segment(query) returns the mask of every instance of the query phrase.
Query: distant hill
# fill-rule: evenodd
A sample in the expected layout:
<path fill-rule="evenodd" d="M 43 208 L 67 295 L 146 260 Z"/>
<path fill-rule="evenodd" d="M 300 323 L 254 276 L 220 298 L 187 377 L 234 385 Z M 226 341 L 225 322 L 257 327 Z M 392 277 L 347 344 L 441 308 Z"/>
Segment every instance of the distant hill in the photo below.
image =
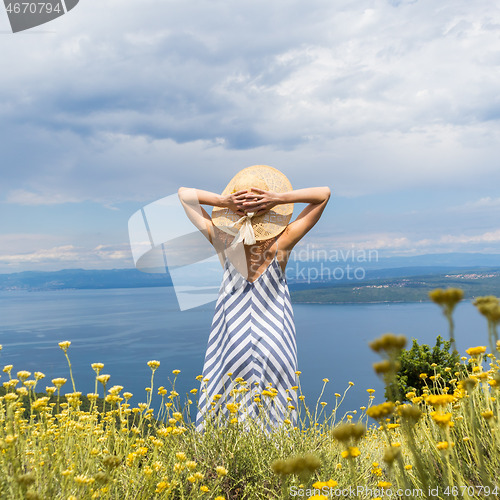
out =
<path fill-rule="evenodd" d="M 439 288 L 456 287 L 464 290 L 466 299 L 472 299 L 478 296 L 489 295 L 500 296 L 500 268 L 473 268 L 473 269 L 441 273 L 373 279 L 366 280 L 348 284 L 344 282 L 327 286 L 316 287 L 312 285 L 306 288 L 302 287 L 291 287 L 291 294 L 293 302 L 300 303 L 357 303 L 382 302 L 417 302 L 429 300 L 428 294 L 432 289 Z"/>
<path fill-rule="evenodd" d="M 150 274 L 141 272 L 135 269 L 94 270 L 69 269 L 53 272 L 31 271 L 0 275 L 0 290 L 47 290 L 70 289 L 97 289 L 172 286 L 169 274 Z"/>

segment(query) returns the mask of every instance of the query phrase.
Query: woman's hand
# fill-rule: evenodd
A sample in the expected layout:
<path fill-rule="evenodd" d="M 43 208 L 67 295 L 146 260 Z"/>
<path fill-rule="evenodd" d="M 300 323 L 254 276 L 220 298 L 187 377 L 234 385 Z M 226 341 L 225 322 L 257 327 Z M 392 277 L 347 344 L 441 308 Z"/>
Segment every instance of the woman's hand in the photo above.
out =
<path fill-rule="evenodd" d="M 243 204 L 246 200 L 246 196 L 249 190 L 241 190 L 234 193 L 230 194 L 226 196 L 224 202 L 224 206 L 239 215 L 242 216 L 246 215 L 245 210 L 244 212 Z"/>
<path fill-rule="evenodd" d="M 279 194 L 271 191 L 267 191 L 257 188 L 252 187 L 245 196 L 245 200 L 242 205 L 242 208 L 247 212 L 253 212 L 257 215 L 261 215 L 280 203 L 280 199 Z"/>

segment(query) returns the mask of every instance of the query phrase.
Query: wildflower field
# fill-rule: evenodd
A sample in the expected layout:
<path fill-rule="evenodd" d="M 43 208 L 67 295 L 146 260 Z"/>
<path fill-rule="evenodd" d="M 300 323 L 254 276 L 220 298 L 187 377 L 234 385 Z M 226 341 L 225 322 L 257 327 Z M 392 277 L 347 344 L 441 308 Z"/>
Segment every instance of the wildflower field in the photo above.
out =
<path fill-rule="evenodd" d="M 91 364 L 96 374 L 94 393 L 83 395 L 78 391 L 71 370 L 69 340 L 59 344 L 68 364 L 69 378 L 55 378 L 46 386 L 43 372 L 29 373 L 8 365 L 3 368 L 3 387 L 0 393 L 0 499 L 82 500 L 87 499 L 221 499 L 358 498 L 436 498 L 445 499 L 500 498 L 500 445 L 498 392 L 500 381 L 497 326 L 500 321 L 500 302 L 495 296 L 477 298 L 474 303 L 487 320 L 487 345 L 471 346 L 453 367 L 433 364 L 428 371 L 419 375 L 421 385 L 402 394 L 395 383 L 406 338 L 400 335 L 384 334 L 369 345 L 382 359 L 374 365 L 374 372 L 385 379 L 387 401 L 375 406 L 373 390 L 367 387 L 366 406 L 348 410 L 341 408 L 345 392 L 337 395 L 334 409 L 320 400 L 310 406 L 298 385 L 288 390 L 298 392 L 298 408 L 289 403 L 283 424 L 268 433 L 257 420 L 245 419 L 245 397 L 257 402 L 264 419 L 276 404 L 274 387 L 258 392 L 243 379 L 227 376 L 234 388 L 229 401 L 215 399 L 203 433 L 197 432 L 191 418 L 196 412 L 199 382 L 184 398 L 175 391 L 176 369 L 172 388 L 156 387 L 154 377 L 159 361 L 148 361 L 151 377 L 144 401 L 133 408 L 128 402 L 132 395 L 116 384 L 112 387 L 101 363 Z M 431 299 L 442 308 L 450 324 L 450 344 L 454 347 L 453 310 L 464 294 L 457 289 L 431 291 Z M 162 401 L 158 413 L 152 408 L 153 397 Z M 329 380 L 324 379 L 323 391 L 328 391 Z"/>

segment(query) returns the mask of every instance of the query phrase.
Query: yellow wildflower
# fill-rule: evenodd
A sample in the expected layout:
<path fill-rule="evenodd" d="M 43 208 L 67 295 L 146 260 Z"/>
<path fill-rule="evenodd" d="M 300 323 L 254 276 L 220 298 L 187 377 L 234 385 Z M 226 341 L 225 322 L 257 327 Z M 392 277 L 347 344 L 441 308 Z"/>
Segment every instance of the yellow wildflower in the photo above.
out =
<path fill-rule="evenodd" d="M 170 484 L 166 481 L 162 481 L 158 483 L 156 488 L 155 493 L 162 493 L 165 489 L 169 488 Z"/>
<path fill-rule="evenodd" d="M 370 348 L 375 351 L 378 352 L 383 350 L 388 352 L 397 351 L 401 350 L 406 344 L 407 338 L 403 335 L 395 335 L 391 333 L 387 333 L 369 343 Z"/>
<path fill-rule="evenodd" d="M 391 487 L 392 485 L 392 483 L 385 481 L 379 481 L 377 485 L 380 488 L 387 489 Z"/>
<path fill-rule="evenodd" d="M 160 361 L 155 360 L 151 360 L 147 362 L 147 365 L 151 368 L 153 372 L 160 366 Z"/>
<path fill-rule="evenodd" d="M 486 352 L 486 346 L 478 346 L 476 347 L 472 347 L 468 349 L 466 349 L 466 353 L 470 356 L 477 356 Z"/>
<path fill-rule="evenodd" d="M 113 395 L 117 395 L 123 390 L 123 386 L 117 385 L 116 385 L 112 387 L 108 390 L 109 393 Z"/>
<path fill-rule="evenodd" d="M 381 374 L 390 372 L 394 368 L 394 364 L 391 361 L 387 360 L 382 360 L 384 361 L 377 362 L 373 364 L 374 371 L 378 374 Z"/>
<path fill-rule="evenodd" d="M 375 419 L 379 419 L 384 418 L 393 413 L 394 409 L 394 404 L 391 402 L 384 402 L 384 403 L 377 405 L 371 407 L 366 410 L 366 414 L 371 417 Z"/>
<path fill-rule="evenodd" d="M 62 341 L 64 342 L 59 342 L 59 347 L 66 353 L 68 349 L 71 344 L 71 342 L 69 341 Z"/>
<path fill-rule="evenodd" d="M 434 406 L 444 406 L 455 401 L 455 397 L 453 395 L 445 394 L 437 394 L 433 395 L 430 395 L 426 396 L 425 401 L 429 404 L 433 405 Z"/>
<path fill-rule="evenodd" d="M 47 409 L 47 405 L 49 401 L 50 397 L 41 397 L 32 403 L 32 408 L 34 411 L 38 411 L 40 412 Z"/>
<path fill-rule="evenodd" d="M 464 295 L 463 290 L 456 288 L 450 288 L 444 289 L 438 288 L 428 293 L 430 298 L 430 299 L 437 304 L 443 307 L 443 308 L 447 313 L 451 313 L 455 307 L 458 302 L 463 299 Z"/>
<path fill-rule="evenodd" d="M 356 447 L 349 446 L 347 449 L 347 450 L 342 451 L 341 456 L 344 458 L 354 458 L 360 455 L 360 452 L 358 448 Z"/>
<path fill-rule="evenodd" d="M 65 378 L 56 378 L 52 379 L 52 384 L 58 389 L 60 389 L 67 381 L 67 379 Z"/>
<path fill-rule="evenodd" d="M 438 442 L 437 445 L 436 445 L 439 450 L 447 450 L 450 446 L 454 446 L 454 443 L 446 441 L 440 441 L 442 442 Z"/>
<path fill-rule="evenodd" d="M 487 318 L 488 322 L 492 323 L 493 325 L 497 325 L 500 321 L 500 305 L 498 302 L 498 298 L 496 303 L 492 302 L 476 305 L 479 312 Z"/>
<path fill-rule="evenodd" d="M 228 471 L 225 467 L 221 466 L 217 466 L 216 468 L 216 472 L 218 476 L 222 477 L 227 475 Z"/>
<path fill-rule="evenodd" d="M 401 453 L 400 446 L 395 446 L 391 445 L 391 446 L 385 449 L 384 452 L 383 460 L 390 465 L 394 462 L 394 461 L 400 454 Z"/>
<path fill-rule="evenodd" d="M 239 406 L 239 404 L 235 403 L 228 403 L 227 402 L 226 407 L 232 415 L 233 414 L 237 413 Z"/>
<path fill-rule="evenodd" d="M 438 425 L 442 427 L 446 427 L 450 426 L 452 414 L 450 413 L 440 413 L 435 411 L 431 411 L 430 414 L 432 418 Z"/>
<path fill-rule="evenodd" d="M 100 371 L 104 368 L 104 364 L 102 363 L 92 363 L 91 366 L 94 371 L 99 375 Z"/>
<path fill-rule="evenodd" d="M 23 370 L 17 372 L 17 378 L 23 381 L 28 378 L 31 374 L 31 372 Z"/>

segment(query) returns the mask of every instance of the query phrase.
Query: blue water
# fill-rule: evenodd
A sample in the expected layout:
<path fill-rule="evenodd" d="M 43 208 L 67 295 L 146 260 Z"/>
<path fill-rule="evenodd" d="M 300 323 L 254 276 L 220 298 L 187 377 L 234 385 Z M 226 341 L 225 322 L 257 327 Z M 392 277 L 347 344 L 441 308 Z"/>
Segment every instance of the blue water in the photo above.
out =
<path fill-rule="evenodd" d="M 133 403 L 147 400 L 145 389 L 149 384 L 151 372 L 146 362 L 154 358 L 162 363 L 155 375 L 155 392 L 159 384 L 169 388 L 173 369 L 182 370 L 175 385 L 181 395 L 200 384 L 194 378 L 201 372 L 214 307 L 214 303 L 180 313 L 171 287 L 103 290 L 70 290 L 43 292 L 0 292 L 0 299 L 0 366 L 14 364 L 13 373 L 20 370 L 41 371 L 47 376 L 39 386 L 43 389 L 55 377 L 66 377 L 68 381 L 62 392 L 71 392 L 67 363 L 57 343 L 69 339 L 72 343 L 69 351 L 77 388 L 84 393 L 93 392 L 95 375 L 90 366 L 94 361 L 106 364 L 103 373 L 111 374 L 110 385 L 121 385 L 134 394 Z M 357 409 L 368 402 L 367 388 L 375 388 L 376 402 L 383 401 L 383 384 L 373 375 L 372 364 L 380 358 L 368 348 L 368 342 L 384 332 L 403 333 L 409 338 L 433 345 L 438 334 L 447 338 L 447 323 L 439 308 L 432 303 L 352 304 L 346 305 L 294 304 L 301 386 L 310 406 L 314 406 L 325 377 L 330 380 L 322 399 L 332 406 L 335 392 L 343 393 L 351 380 L 355 384 L 349 390 L 341 410 L 345 411 Z M 487 345 L 486 323 L 469 301 L 458 305 L 455 315 L 457 346 L 461 353 L 471 345 Z M 1 383 L 8 378 L 2 373 Z"/>

